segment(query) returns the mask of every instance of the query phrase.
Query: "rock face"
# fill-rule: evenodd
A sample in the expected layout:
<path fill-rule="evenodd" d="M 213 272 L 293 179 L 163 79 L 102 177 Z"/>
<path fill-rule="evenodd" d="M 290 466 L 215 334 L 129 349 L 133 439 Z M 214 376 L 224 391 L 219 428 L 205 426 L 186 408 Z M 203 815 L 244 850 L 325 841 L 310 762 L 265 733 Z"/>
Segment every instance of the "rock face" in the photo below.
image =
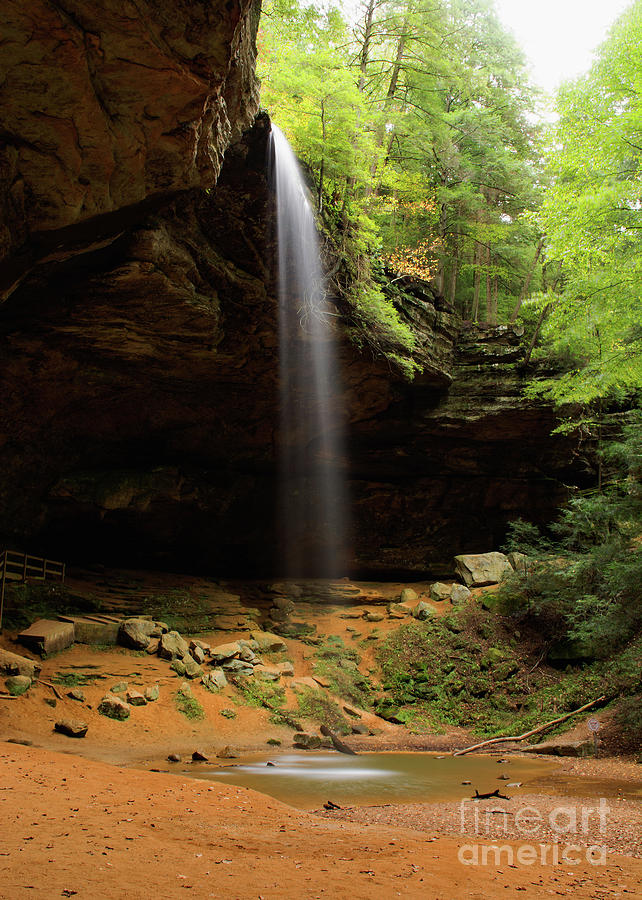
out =
<path fill-rule="evenodd" d="M 5 144 L 0 153 L 0 251 L 7 300 L 0 309 L 0 540 L 71 562 L 94 559 L 107 564 L 169 566 L 233 575 L 277 573 L 278 339 L 271 196 L 265 171 L 269 123 L 263 116 L 237 141 L 257 108 L 253 70 L 254 6 L 246 0 L 203 4 L 192 0 L 144 0 L 140 3 L 25 0 L 9 4 L 11 40 L 3 52 L 4 78 L 0 92 Z M 342 329 L 338 334 L 349 451 L 348 476 L 353 516 L 352 572 L 363 576 L 419 579 L 451 575 L 451 555 L 500 545 L 507 522 L 518 517 L 547 521 L 580 471 L 567 438 L 549 436 L 555 421 L 550 408 L 523 400 L 519 336 L 511 329 L 484 329 L 461 323 L 442 298 L 424 284 L 404 278 L 398 300 L 400 312 L 413 325 L 424 370 L 411 384 L 391 373 L 388 363 L 360 354 Z"/>
<path fill-rule="evenodd" d="M 254 38 L 259 6 L 250 0 L 215 0 L 206 4 L 192 0 L 145 0 L 135 3 L 118 0 L 63 0 L 54 4 L 40 0 L 8 1 L 3 8 L 4 43 L 0 73 L 3 140 L 0 155 L 0 257 L 5 263 L 2 273 L 5 296 L 9 294 L 23 273 L 39 261 L 53 256 L 59 258 L 114 239 L 143 209 L 177 191 L 214 185 L 229 141 L 249 124 L 257 108 Z"/>

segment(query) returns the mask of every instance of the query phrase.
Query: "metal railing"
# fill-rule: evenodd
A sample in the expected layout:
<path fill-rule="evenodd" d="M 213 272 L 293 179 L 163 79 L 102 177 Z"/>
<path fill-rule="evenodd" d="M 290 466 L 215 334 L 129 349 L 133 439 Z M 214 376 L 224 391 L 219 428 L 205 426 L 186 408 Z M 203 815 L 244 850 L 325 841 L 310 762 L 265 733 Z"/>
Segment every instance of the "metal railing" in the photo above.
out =
<path fill-rule="evenodd" d="M 16 551 L 4 550 L 0 555 L 0 631 L 2 627 L 6 580 L 26 582 L 28 578 L 32 578 L 45 580 L 55 579 L 64 584 L 66 572 L 66 565 L 61 562 L 33 556 Z"/>

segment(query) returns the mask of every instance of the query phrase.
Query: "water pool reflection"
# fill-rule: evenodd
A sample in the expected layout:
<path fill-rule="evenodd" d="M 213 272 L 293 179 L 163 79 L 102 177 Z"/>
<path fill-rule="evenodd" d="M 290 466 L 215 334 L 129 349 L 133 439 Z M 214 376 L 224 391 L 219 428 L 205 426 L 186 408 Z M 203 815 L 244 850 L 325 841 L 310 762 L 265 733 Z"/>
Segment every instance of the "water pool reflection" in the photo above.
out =
<path fill-rule="evenodd" d="M 302 809 L 315 809 L 329 799 L 342 806 L 458 800 L 472 795 L 476 787 L 481 792 L 489 792 L 498 788 L 512 796 L 527 790 L 527 781 L 550 774 L 556 766 L 553 761 L 510 758 L 498 763 L 498 757 L 478 756 L 454 757 L 415 753 L 366 753 L 351 757 L 334 753 L 282 754 L 245 760 L 238 765 L 214 768 L 202 766 L 191 768 L 190 775 L 254 789 Z M 472 785 L 462 785 L 462 781 L 469 781 Z M 506 788 L 517 783 L 522 786 Z"/>

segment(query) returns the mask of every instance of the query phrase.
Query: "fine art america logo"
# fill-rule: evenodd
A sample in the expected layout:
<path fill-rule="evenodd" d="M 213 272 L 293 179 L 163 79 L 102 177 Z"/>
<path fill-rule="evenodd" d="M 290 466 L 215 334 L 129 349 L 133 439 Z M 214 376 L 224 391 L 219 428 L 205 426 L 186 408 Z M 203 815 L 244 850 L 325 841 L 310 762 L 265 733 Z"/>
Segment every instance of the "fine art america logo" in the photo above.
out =
<path fill-rule="evenodd" d="M 512 826 L 509 828 L 509 815 L 506 810 L 495 806 L 482 808 L 474 800 L 463 800 L 460 805 L 460 833 L 468 835 L 474 834 L 486 839 L 484 843 L 468 843 L 461 846 L 458 852 L 459 861 L 465 865 L 500 865 L 523 866 L 535 865 L 568 866 L 586 864 L 597 866 L 606 864 L 606 845 L 595 842 L 597 835 L 605 835 L 609 807 L 605 799 L 601 798 L 598 806 L 556 806 L 546 813 L 529 804 L 520 807 L 514 812 Z M 489 838 L 496 841 L 499 835 L 518 844 L 500 843 L 485 843 Z"/>

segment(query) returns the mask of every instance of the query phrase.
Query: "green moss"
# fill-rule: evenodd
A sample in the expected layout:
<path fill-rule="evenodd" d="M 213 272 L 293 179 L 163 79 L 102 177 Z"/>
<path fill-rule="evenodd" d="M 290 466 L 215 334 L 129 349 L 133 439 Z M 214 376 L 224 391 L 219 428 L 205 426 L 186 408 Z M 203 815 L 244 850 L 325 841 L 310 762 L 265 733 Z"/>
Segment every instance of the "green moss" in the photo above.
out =
<path fill-rule="evenodd" d="M 203 708 L 199 701 L 192 696 L 179 691 L 174 695 L 176 704 L 178 711 L 190 720 L 198 721 L 205 719 L 205 713 Z"/>
<path fill-rule="evenodd" d="M 336 702 L 321 692 L 313 689 L 305 689 L 298 697 L 298 714 L 304 718 L 310 719 L 320 724 L 325 724 L 332 730 L 341 734 L 349 734 L 351 729 Z"/>

